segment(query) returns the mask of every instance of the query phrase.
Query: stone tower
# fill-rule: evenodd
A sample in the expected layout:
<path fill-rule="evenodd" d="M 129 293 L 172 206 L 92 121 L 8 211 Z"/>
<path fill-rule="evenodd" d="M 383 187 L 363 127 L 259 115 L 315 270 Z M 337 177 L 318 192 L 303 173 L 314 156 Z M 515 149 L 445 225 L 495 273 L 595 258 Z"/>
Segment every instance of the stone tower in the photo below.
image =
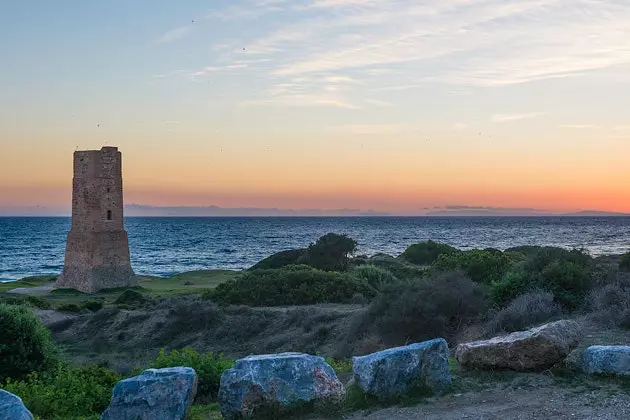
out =
<path fill-rule="evenodd" d="M 124 229 L 123 214 L 122 160 L 121 154 L 116 147 L 104 147 L 100 150 L 78 151 L 74 153 L 74 167 L 72 209 L 72 225 L 67 240 L 64 268 L 56 284 L 56 288 L 70 288 L 89 293 L 109 288 L 136 286 L 134 273 L 131 267 L 127 233 Z"/>

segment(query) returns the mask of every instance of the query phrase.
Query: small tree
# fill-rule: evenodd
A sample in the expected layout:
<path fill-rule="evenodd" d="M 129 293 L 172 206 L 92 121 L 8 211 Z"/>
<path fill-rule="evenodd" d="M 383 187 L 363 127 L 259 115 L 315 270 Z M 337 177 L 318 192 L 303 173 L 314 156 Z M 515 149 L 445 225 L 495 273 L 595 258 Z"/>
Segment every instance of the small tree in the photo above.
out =
<path fill-rule="evenodd" d="M 304 256 L 303 262 L 315 268 L 327 271 L 342 271 L 346 269 L 349 261 L 349 256 L 353 254 L 357 247 L 357 242 L 346 235 L 341 235 L 333 233 L 328 233 L 318 239 L 316 243 L 309 246 Z"/>
<path fill-rule="evenodd" d="M 0 304 L 0 383 L 7 378 L 18 379 L 25 378 L 29 373 L 46 371 L 54 367 L 58 361 L 56 349 L 51 340 L 50 333 L 29 310 L 21 306 Z"/>

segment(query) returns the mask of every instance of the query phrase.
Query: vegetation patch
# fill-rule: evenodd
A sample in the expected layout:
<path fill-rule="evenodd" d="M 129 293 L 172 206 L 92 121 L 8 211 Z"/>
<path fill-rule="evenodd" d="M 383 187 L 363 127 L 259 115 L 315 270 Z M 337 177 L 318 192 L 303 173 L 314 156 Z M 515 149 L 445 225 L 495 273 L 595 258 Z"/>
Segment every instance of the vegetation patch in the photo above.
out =
<path fill-rule="evenodd" d="M 349 342 L 357 342 L 359 337 L 376 332 L 387 346 L 403 345 L 409 342 L 418 342 L 439 337 L 443 337 L 452 342 L 461 329 L 476 320 L 488 310 L 487 300 L 482 287 L 460 272 L 442 273 L 434 279 L 422 279 L 412 283 L 402 283 L 386 289 L 373 301 L 366 313 L 362 315 L 350 333 Z"/>
<path fill-rule="evenodd" d="M 279 269 L 247 271 L 237 280 L 224 283 L 215 288 L 204 293 L 203 297 L 224 304 L 239 304 L 253 306 L 268 306 L 305 305 L 321 303 L 350 303 L 355 294 L 359 293 L 367 298 L 371 298 L 376 294 L 376 290 L 365 281 L 346 273 L 328 272 L 301 265 L 303 266 L 291 266 Z"/>
<path fill-rule="evenodd" d="M 194 368 L 198 377 L 198 390 L 195 402 L 208 402 L 216 400 L 219 388 L 221 375 L 226 370 L 231 368 L 234 363 L 233 359 L 226 358 L 219 354 L 210 353 L 206 354 L 201 354 L 191 348 L 185 348 L 182 350 L 174 350 L 169 353 L 162 349 L 155 360 L 150 366 L 152 368 L 162 368 L 184 366 Z"/>
<path fill-rule="evenodd" d="M 421 265 L 431 265 L 442 255 L 450 255 L 459 252 L 456 248 L 448 245 L 439 243 L 430 240 L 428 241 L 415 244 L 408 247 L 399 257 L 411 263 Z"/>
<path fill-rule="evenodd" d="M 248 270 L 269 269 L 277 269 L 282 268 L 286 266 L 299 264 L 300 259 L 303 258 L 307 250 L 305 249 L 296 249 L 290 250 L 281 251 L 270 256 L 262 260 L 253 266 Z"/>
<path fill-rule="evenodd" d="M 575 310 L 583 304 L 592 284 L 591 277 L 593 265 L 593 259 L 587 254 L 580 250 L 567 250 L 550 247 L 542 247 L 533 252 L 522 262 L 514 265 L 502 279 L 492 283 L 492 296 L 495 303 L 502 306 L 520 295 L 535 289 L 545 290 L 553 293 L 556 302 L 570 310 Z"/>
<path fill-rule="evenodd" d="M 455 253 L 441 254 L 432 266 L 442 271 L 462 270 L 474 281 L 481 284 L 490 284 L 493 282 L 500 281 L 510 268 L 514 261 L 522 257 L 522 254 L 506 253 L 486 250 L 472 249 L 474 250 L 460 251 Z"/>
<path fill-rule="evenodd" d="M 26 407 L 35 415 L 45 419 L 73 419 L 98 417 L 110 403 L 113 387 L 122 378 L 117 374 L 101 366 L 70 367 L 60 363 L 55 369 L 47 372 L 29 374 L 24 380 L 18 381 L 7 380 L 1 387 L 7 391 L 19 396 L 23 401 Z"/>
<path fill-rule="evenodd" d="M 33 313 L 23 306 L 0 304 L 0 383 L 8 378 L 17 379 L 22 379 L 34 371 L 44 372 L 54 367 L 58 360 L 58 352 L 51 340 L 49 330 L 43 326 Z"/>

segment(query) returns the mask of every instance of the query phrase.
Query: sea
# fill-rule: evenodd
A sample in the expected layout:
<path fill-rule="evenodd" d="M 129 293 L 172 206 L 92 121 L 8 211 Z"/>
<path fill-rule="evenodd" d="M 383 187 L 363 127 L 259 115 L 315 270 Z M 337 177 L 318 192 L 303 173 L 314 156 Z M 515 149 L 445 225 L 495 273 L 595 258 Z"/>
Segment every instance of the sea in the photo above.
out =
<path fill-rule="evenodd" d="M 594 256 L 609 254 L 620 254 L 630 250 L 630 217 L 198 217 L 131 217 L 125 219 L 125 227 L 128 232 L 132 266 L 137 274 L 163 276 L 200 269 L 246 269 L 262 259 L 281 250 L 305 247 L 324 234 L 331 232 L 346 234 L 358 241 L 358 254 L 371 255 L 379 252 L 396 256 L 411 244 L 430 239 L 464 249 L 489 247 L 503 249 L 519 245 L 542 245 L 584 249 Z M 70 217 L 0 217 L 0 281 L 12 281 L 31 275 L 59 274 L 63 266 L 66 236 L 70 228 Z"/>

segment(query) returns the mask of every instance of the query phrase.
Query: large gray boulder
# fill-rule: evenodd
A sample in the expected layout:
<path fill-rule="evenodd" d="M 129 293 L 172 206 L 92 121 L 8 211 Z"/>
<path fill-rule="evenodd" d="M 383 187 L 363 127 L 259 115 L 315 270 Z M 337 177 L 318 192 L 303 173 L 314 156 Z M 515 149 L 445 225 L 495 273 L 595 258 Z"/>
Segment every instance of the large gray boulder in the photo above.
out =
<path fill-rule="evenodd" d="M 185 367 L 173 367 L 175 368 L 153 369 L 144 370 L 141 375 L 120 381 L 115 385 L 112 395 L 112 399 L 109 406 L 101 416 L 101 420 L 180 420 L 184 418 L 188 409 L 192 403 L 197 391 L 197 376 L 193 368 Z"/>
<path fill-rule="evenodd" d="M 435 392 L 443 391 L 450 385 L 452 380 L 448 360 L 448 345 L 444 339 L 441 338 L 401 347 L 393 348 L 368 355 L 353 358 L 353 365 L 354 383 L 366 393 L 373 395 L 382 400 L 401 394 L 408 393 L 419 385 L 427 386 Z"/>
<path fill-rule="evenodd" d="M 456 359 L 465 367 L 488 369 L 509 369 L 519 371 L 526 371 L 546 369 L 567 357 L 572 350 L 576 348 L 579 343 L 581 336 L 580 326 L 577 322 L 570 320 L 562 320 L 543 325 L 526 331 L 515 332 L 507 335 L 495 337 L 491 339 L 460 344 L 456 350 Z"/>
<path fill-rule="evenodd" d="M 630 346 L 590 346 L 583 352 L 583 367 L 585 372 L 589 374 L 608 374 L 624 376 L 630 375 Z"/>
<path fill-rule="evenodd" d="M 220 381 L 219 400 L 223 417 L 227 420 L 245 418 L 274 418 L 283 413 L 312 406 L 311 408 L 333 410 L 340 407 L 345 397 L 345 389 L 332 368 L 325 362 L 323 358 L 300 353 L 283 353 L 277 354 L 250 356 L 236 361 L 234 367 L 224 372 Z"/>
<path fill-rule="evenodd" d="M 33 420 L 33 417 L 29 410 L 25 407 L 21 399 L 15 395 L 1 389 L 0 390 L 0 419 L 23 420 Z"/>

